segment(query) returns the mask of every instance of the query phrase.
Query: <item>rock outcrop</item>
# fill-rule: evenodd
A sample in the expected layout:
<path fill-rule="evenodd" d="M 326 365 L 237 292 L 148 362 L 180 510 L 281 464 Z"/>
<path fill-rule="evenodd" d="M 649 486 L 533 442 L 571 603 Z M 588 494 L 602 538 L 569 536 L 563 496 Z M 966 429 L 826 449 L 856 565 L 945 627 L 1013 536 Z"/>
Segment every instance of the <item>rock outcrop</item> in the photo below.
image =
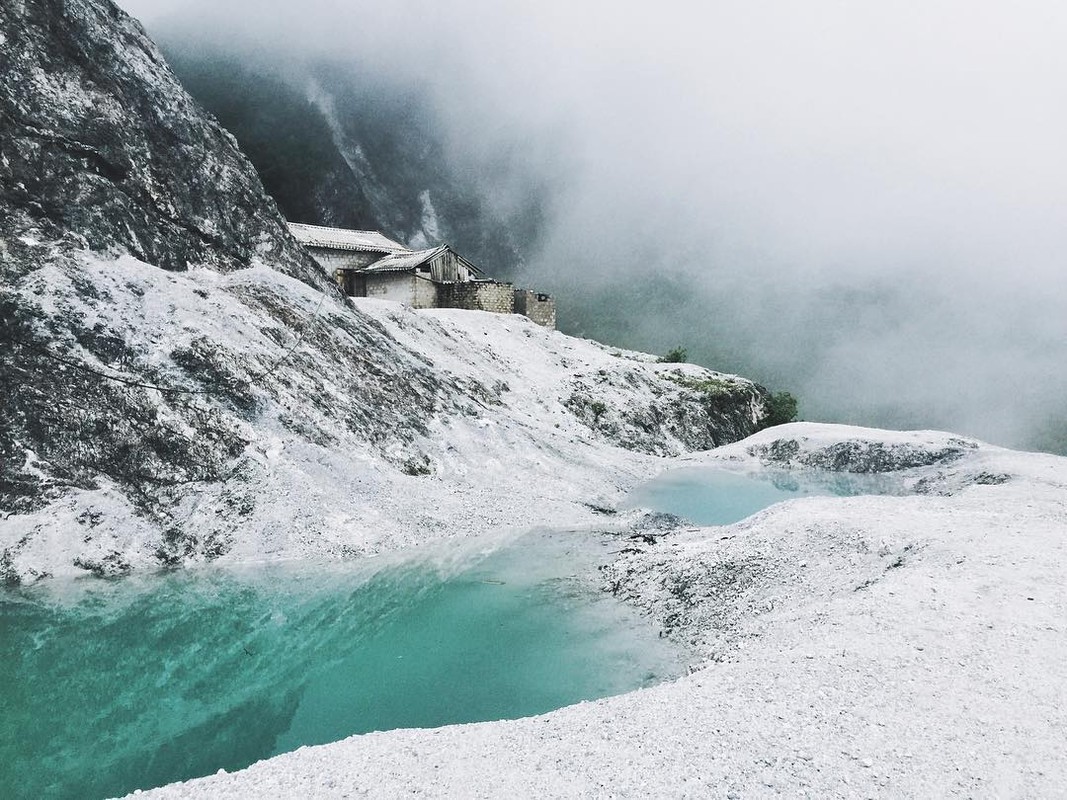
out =
<path fill-rule="evenodd" d="M 21 234 L 65 240 L 98 251 L 118 250 L 171 270 L 206 264 L 222 269 L 246 266 L 259 257 L 303 279 L 321 283 L 320 275 L 292 242 L 249 161 L 238 151 L 234 139 L 187 95 L 139 24 L 109 2 L 93 0 L 15 0 L 0 7 L 0 134 L 0 227 L 7 241 Z"/>

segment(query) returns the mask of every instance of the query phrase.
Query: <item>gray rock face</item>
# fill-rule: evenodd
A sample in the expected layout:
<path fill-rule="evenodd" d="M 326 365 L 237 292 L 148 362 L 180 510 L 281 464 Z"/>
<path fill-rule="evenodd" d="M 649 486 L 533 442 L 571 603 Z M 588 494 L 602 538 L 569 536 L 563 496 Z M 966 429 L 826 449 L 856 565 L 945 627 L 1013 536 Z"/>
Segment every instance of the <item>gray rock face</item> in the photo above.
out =
<path fill-rule="evenodd" d="M 107 0 L 13 0 L 0 6 L 0 171 L 0 228 L 7 237 L 30 230 L 102 251 L 116 248 L 168 269 L 183 269 L 190 264 L 207 264 L 223 269 L 245 266 L 258 256 L 305 280 L 320 281 L 318 273 L 289 238 L 271 201 L 266 197 L 254 171 L 229 134 L 205 114 L 183 90 L 140 25 Z"/>
<path fill-rule="evenodd" d="M 745 438 L 761 428 L 769 395 L 766 389 L 750 381 L 730 378 L 699 382 L 669 375 L 665 381 L 651 379 L 646 375 L 623 367 L 616 372 L 602 371 L 598 374 L 575 377 L 574 392 L 564 403 L 585 425 L 621 447 L 660 456 L 673 456 L 696 450 L 706 450 Z M 642 402 L 635 391 L 633 401 L 623 407 L 614 407 L 598 400 L 603 386 L 627 386 L 635 390 L 646 388 L 654 399 Z"/>
<path fill-rule="evenodd" d="M 0 6 L 0 328 L 0 517 L 38 511 L 68 493 L 114 487 L 146 523 L 160 531 L 158 558 L 165 565 L 226 552 L 228 534 L 190 530 L 173 510 L 192 487 L 227 483 L 237 519 L 255 506 L 255 492 L 241 481 L 241 457 L 253 426 L 268 412 L 309 441 L 327 441 L 336 423 L 382 448 L 396 451 L 424 428 L 417 410 L 434 401 L 439 383 L 429 370 L 403 355 L 385 332 L 333 296 L 332 285 L 295 242 L 236 142 L 186 94 L 139 25 L 107 0 L 17 0 Z M 213 286 L 166 275 L 195 265 L 228 274 L 258 262 L 327 292 L 318 310 L 273 286 Z M 113 261 L 104 271 L 87 269 L 86 249 L 107 261 L 126 253 L 160 269 L 156 275 Z M 227 338 L 225 325 L 208 336 L 201 331 L 223 307 L 240 333 Z M 32 534 L 1 554 L 0 573 L 18 577 L 8 566 Z M 70 536 L 89 539 L 102 522 L 90 514 Z M 286 351 L 298 343 L 303 349 L 299 360 Z"/>

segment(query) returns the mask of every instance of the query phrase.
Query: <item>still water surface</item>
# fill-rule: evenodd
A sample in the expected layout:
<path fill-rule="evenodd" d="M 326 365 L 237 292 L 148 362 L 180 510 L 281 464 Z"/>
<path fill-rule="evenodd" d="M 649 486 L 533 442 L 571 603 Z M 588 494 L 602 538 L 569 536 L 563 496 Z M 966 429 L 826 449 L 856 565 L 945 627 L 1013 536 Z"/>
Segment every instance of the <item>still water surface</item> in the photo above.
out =
<path fill-rule="evenodd" d="M 638 487 L 627 497 L 627 508 L 644 508 L 677 515 L 700 525 L 725 525 L 737 522 L 776 503 L 798 497 L 826 495 L 843 496 L 897 494 L 904 493 L 898 479 L 890 475 L 816 471 L 765 471 L 753 473 L 741 473 L 714 467 L 684 467 L 667 471 Z"/>
<path fill-rule="evenodd" d="M 369 731 L 521 717 L 653 684 L 684 672 L 686 654 L 658 637 L 658 630 L 598 590 L 595 565 L 608 561 L 620 542 L 565 532 L 539 532 L 502 542 L 466 542 L 418 550 L 404 557 L 339 564 L 261 565 L 244 569 L 211 567 L 119 580 L 52 581 L 38 587 L 0 593 L 0 798 L 107 797 L 226 769 L 235 770 L 272 755 Z"/>

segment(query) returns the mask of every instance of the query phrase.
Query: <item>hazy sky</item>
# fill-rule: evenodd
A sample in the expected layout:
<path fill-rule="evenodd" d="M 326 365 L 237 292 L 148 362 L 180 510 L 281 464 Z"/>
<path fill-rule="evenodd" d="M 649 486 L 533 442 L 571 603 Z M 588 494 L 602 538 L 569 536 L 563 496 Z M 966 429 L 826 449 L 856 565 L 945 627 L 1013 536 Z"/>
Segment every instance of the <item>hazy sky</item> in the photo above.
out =
<path fill-rule="evenodd" d="M 1018 446 L 1067 432 L 1067 4 L 1060 0 L 900 0 L 860 3 L 843 0 L 747 0 L 643 3 L 543 0 L 225 2 L 126 0 L 121 4 L 156 33 L 176 23 L 214 35 L 231 27 L 267 46 L 306 47 L 429 89 L 439 105 L 458 155 L 472 162 L 508 153 L 516 170 L 545 177 L 556 189 L 549 239 L 530 267 L 536 280 L 589 292 L 616 280 L 652 273 L 684 291 L 685 303 L 634 317 L 634 341 L 681 343 L 696 353 L 730 353 L 730 364 L 800 395 L 806 416 L 945 427 Z"/>

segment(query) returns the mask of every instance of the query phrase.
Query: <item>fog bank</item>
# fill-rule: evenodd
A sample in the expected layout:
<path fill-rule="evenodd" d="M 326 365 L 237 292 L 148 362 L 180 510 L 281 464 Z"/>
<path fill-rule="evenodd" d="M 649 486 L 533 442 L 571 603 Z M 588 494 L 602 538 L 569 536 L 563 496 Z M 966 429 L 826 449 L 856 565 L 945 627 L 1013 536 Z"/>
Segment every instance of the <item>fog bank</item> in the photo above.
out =
<path fill-rule="evenodd" d="M 708 366 L 736 370 L 799 395 L 803 417 L 894 426 L 947 428 L 1013 446 L 1067 450 L 1067 276 L 1063 265 L 1067 246 L 1067 48 L 1067 8 L 1054 0 L 900 2 L 873 7 L 825 0 L 639 4 L 550 0 L 425 2 L 228 2 L 125 0 L 122 5 L 145 22 L 150 32 L 246 40 L 262 49 L 348 63 L 353 70 L 423 89 L 433 98 L 456 162 L 495 175 L 492 190 L 506 203 L 508 186 L 542 185 L 550 192 L 548 236 L 530 257 L 528 280 L 558 292 L 563 326 L 624 345 L 660 350 L 679 344 Z"/>

